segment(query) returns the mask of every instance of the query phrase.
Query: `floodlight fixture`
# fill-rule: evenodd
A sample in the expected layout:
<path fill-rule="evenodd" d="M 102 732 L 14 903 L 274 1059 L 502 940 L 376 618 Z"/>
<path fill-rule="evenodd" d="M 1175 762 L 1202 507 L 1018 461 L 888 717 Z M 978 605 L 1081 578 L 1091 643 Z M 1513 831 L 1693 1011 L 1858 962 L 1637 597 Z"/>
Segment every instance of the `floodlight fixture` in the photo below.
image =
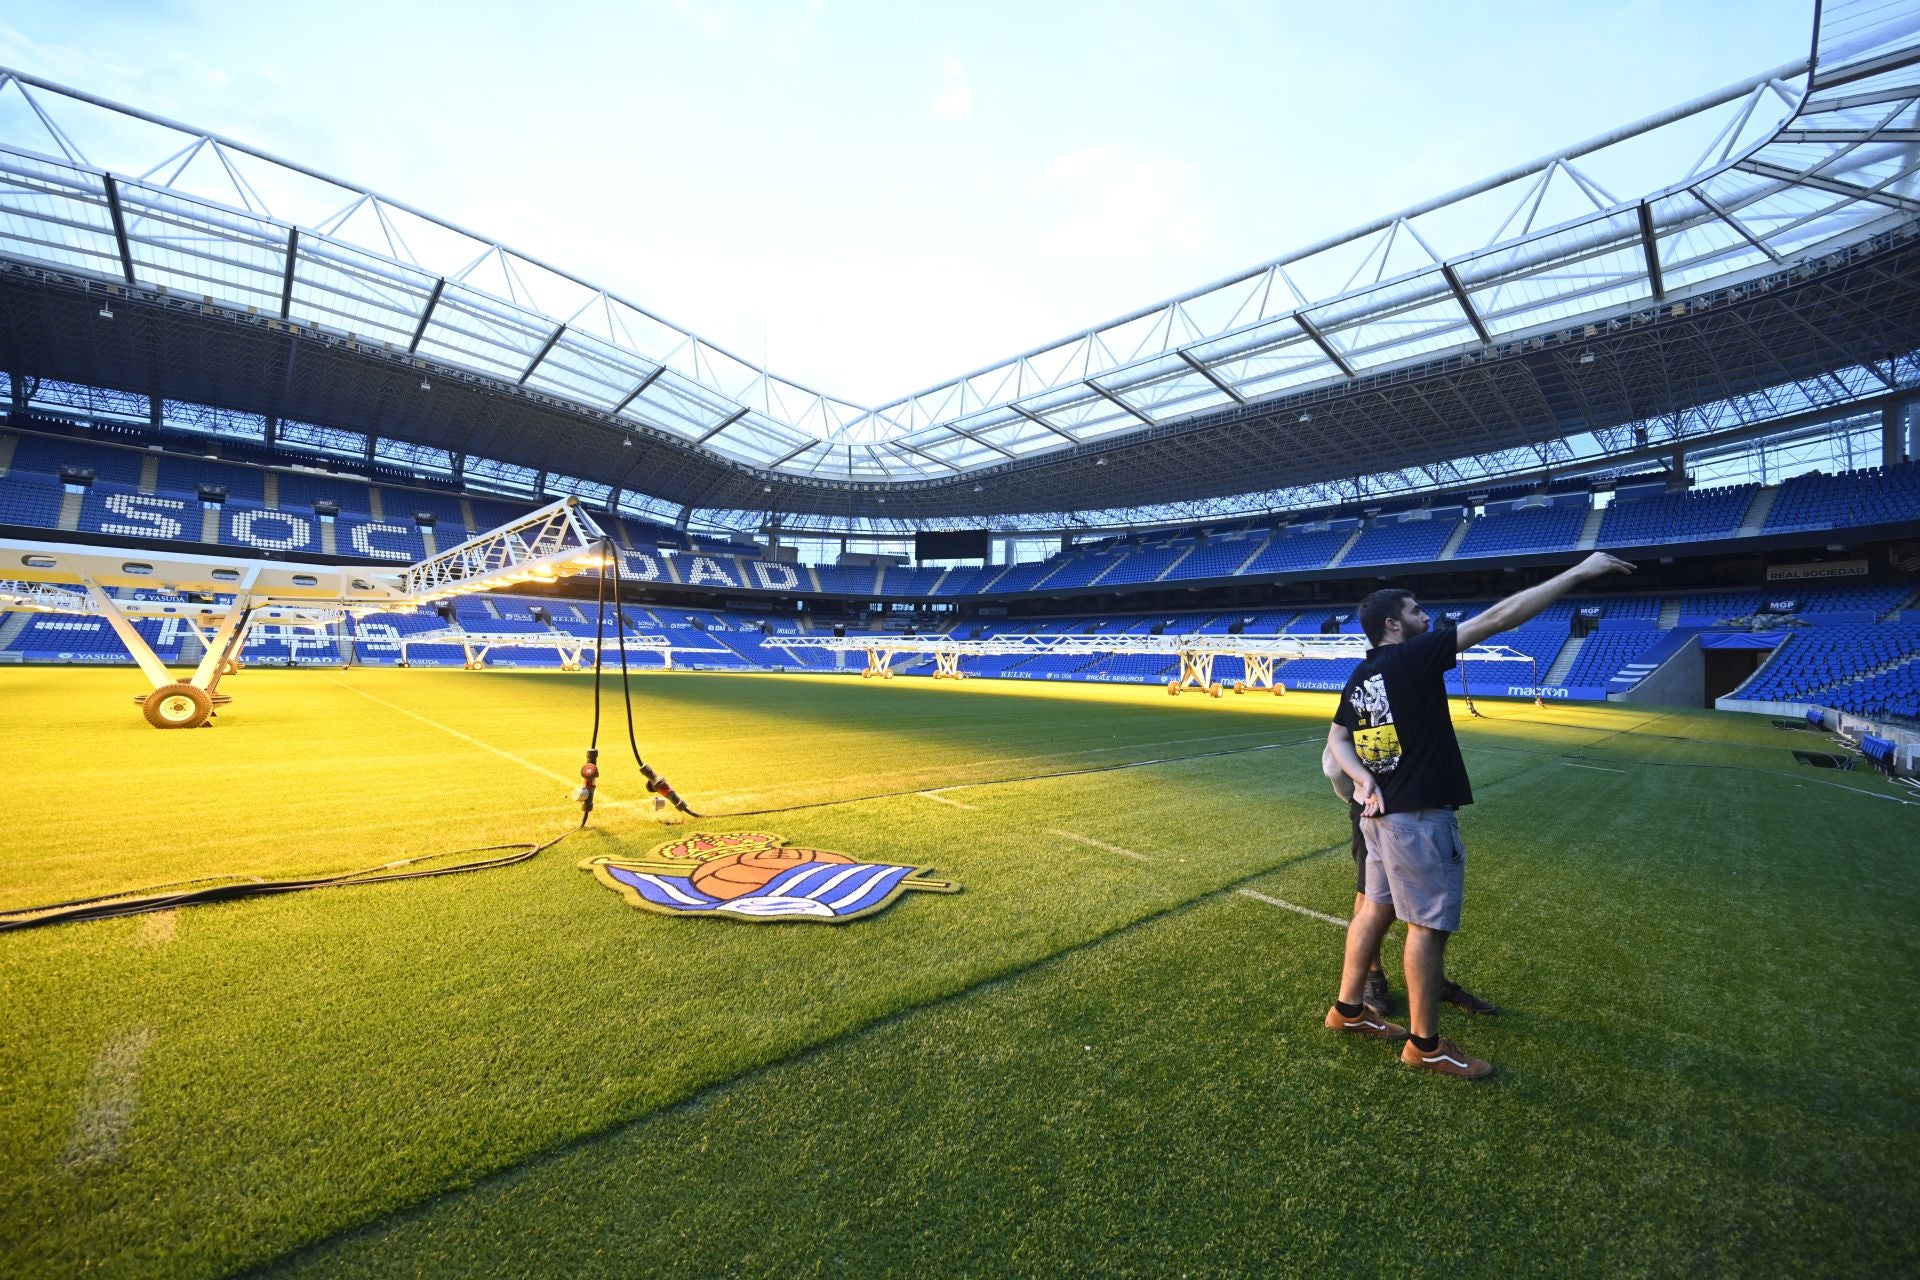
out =
<path fill-rule="evenodd" d="M 1310 412 L 1303 412 L 1298 417 L 1297 421 L 1301 424 L 1305 424 L 1311 422 L 1312 416 Z"/>
<path fill-rule="evenodd" d="M 420 390 L 424 392 L 431 390 L 431 386 L 427 377 L 423 375 L 422 379 L 419 385 Z"/>
<path fill-rule="evenodd" d="M 111 320 L 115 318 L 109 301 L 104 303 L 97 313 L 100 319 Z"/>
<path fill-rule="evenodd" d="M 1596 358 L 1593 352 L 1584 349 L 1580 354 L 1578 361 L 1581 365 L 1585 365 L 1593 363 Z"/>

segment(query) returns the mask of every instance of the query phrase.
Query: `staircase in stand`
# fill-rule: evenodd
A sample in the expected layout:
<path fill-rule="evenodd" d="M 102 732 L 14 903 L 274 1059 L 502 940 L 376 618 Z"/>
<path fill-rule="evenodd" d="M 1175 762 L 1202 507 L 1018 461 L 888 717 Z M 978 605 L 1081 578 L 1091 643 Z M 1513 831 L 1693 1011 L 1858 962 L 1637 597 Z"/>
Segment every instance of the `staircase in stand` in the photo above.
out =
<path fill-rule="evenodd" d="M 1581 533 L 1576 543 L 1576 550 L 1591 550 L 1596 548 L 1605 513 L 1605 508 L 1593 507 L 1587 512 Z"/>
<path fill-rule="evenodd" d="M 1737 531 L 1737 537 L 1747 537 L 1757 535 L 1761 530 L 1780 492 L 1780 485 L 1761 487 L 1755 494 L 1743 520 Z"/>
<path fill-rule="evenodd" d="M 1189 558 L 1199 549 L 1197 543 L 1184 551 L 1165 568 L 1155 576 L 1154 581 L 1158 582 L 1167 580 L 1184 561 Z"/>
<path fill-rule="evenodd" d="M 1589 636 L 1577 636 L 1569 639 L 1541 678 L 1541 682 L 1546 685 L 1559 685 L 1563 683 L 1567 674 L 1575 664 L 1579 654 L 1588 642 Z"/>
<path fill-rule="evenodd" d="M 34 611 L 20 610 L 7 613 L 0 621 L 0 650 L 6 650 L 36 615 Z"/>
<path fill-rule="evenodd" d="M 1661 630 L 1670 630 L 1678 625 L 1681 614 L 1681 600 L 1677 597 L 1665 597 L 1662 601 L 1657 624 Z"/>
<path fill-rule="evenodd" d="M 1473 525 L 1472 518 L 1460 520 L 1437 556 L 1437 560 L 1452 560 Z"/>
<path fill-rule="evenodd" d="M 1348 538 L 1325 566 L 1328 569 L 1338 567 L 1360 539 L 1364 532 L 1364 528 L 1356 527 Z"/>

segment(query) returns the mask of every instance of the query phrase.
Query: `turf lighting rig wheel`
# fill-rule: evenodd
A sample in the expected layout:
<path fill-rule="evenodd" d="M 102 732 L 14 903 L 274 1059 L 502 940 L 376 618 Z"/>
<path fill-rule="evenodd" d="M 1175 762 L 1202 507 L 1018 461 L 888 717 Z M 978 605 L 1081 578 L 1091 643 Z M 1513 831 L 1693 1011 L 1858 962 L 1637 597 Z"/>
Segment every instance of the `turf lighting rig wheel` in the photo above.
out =
<path fill-rule="evenodd" d="M 1180 685 L 1178 680 L 1169 680 L 1167 684 L 1167 691 L 1170 696 L 1178 696 L 1180 689 Z"/>
<path fill-rule="evenodd" d="M 222 676 L 234 675 L 241 668 L 241 663 L 237 660 L 230 658 L 223 658 L 218 665 L 218 674 Z"/>
<path fill-rule="evenodd" d="M 164 729 L 194 728 L 206 723 L 212 712 L 213 701 L 204 690 L 190 684 L 172 683 L 156 689 L 142 700 L 143 712 L 148 723 L 154 727 Z"/>
<path fill-rule="evenodd" d="M 1221 683 L 1216 681 L 1210 684 L 1207 689 L 1207 692 L 1210 697 L 1217 699 L 1222 696 L 1222 687 Z"/>
<path fill-rule="evenodd" d="M 1233 686 L 1233 691 L 1238 695 L 1243 694 L 1247 691 L 1247 687 L 1244 681 L 1236 681 Z"/>

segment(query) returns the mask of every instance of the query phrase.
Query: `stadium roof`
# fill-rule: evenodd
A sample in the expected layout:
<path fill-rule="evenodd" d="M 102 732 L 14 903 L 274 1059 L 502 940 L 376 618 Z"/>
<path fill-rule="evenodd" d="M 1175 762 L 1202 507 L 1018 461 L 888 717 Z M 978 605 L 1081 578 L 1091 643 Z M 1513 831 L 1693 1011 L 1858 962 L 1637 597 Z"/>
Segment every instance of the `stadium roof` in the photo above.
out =
<path fill-rule="evenodd" d="M 0 338 L 7 368 L 385 433 L 648 494 L 684 508 L 923 519 L 1119 507 L 1201 498 L 1464 459 L 1550 461 L 1554 441 L 1666 417 L 1682 439 L 1686 411 L 1798 385 L 1807 404 L 1906 386 L 1920 321 L 1920 11 L 1850 0 L 1818 9 L 1813 56 L 1063 340 L 880 405 L 859 405 L 787 381 L 591 283 L 406 205 L 229 140 L 17 73 L 0 70 Z M 1682 126 L 1710 139 L 1684 174 L 1640 195 L 1608 191 L 1593 172 L 1606 152 Z M 103 288 L 124 303 L 111 333 L 95 318 Z"/>

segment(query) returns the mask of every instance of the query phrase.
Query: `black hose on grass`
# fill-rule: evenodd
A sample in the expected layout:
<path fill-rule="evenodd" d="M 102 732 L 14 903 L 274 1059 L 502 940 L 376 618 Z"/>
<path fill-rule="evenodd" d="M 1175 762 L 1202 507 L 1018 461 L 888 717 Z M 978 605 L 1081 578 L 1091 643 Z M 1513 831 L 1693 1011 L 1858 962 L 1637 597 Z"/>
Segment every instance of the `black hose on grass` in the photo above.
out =
<path fill-rule="evenodd" d="M 329 876 L 268 880 L 254 878 L 192 891 L 184 887 L 237 877 L 207 877 L 57 903 L 0 911 L 0 932 L 45 925 L 115 918 L 181 907 L 324 888 L 340 888 L 446 876 L 513 865 L 535 857 L 573 833 L 569 831 L 542 843 L 510 843 L 423 855 Z M 399 870 L 420 863 L 472 853 L 499 853 L 496 857 L 477 859 L 445 867 Z M 177 889 L 181 892 L 157 894 L 158 889 Z"/>

